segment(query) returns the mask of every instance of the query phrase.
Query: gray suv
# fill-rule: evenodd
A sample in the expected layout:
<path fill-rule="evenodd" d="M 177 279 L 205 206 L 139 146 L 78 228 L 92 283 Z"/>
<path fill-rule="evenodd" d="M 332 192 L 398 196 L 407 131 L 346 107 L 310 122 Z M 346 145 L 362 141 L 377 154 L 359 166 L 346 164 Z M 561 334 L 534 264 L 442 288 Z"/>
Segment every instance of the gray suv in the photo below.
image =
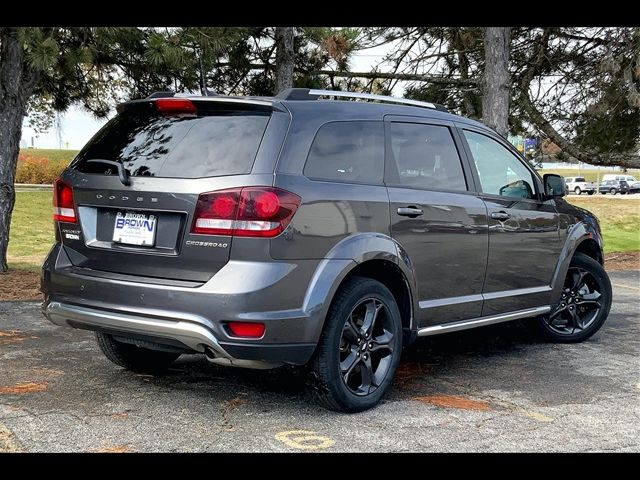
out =
<path fill-rule="evenodd" d="M 540 177 L 509 143 L 480 123 L 448 113 L 443 107 L 425 102 L 354 93 L 291 88 L 275 97 L 178 96 L 163 93 L 119 105 L 118 114 L 90 140 L 56 182 L 54 196 L 56 242 L 42 268 L 43 313 L 52 323 L 95 331 L 100 348 L 111 362 L 134 371 L 162 371 L 182 354 L 203 354 L 215 364 L 255 368 L 306 364 L 310 393 L 326 408 L 343 411 L 360 411 L 374 406 L 388 389 L 403 351 L 416 337 L 434 335 L 529 317 L 548 339 L 558 342 L 579 342 L 593 335 L 604 323 L 611 305 L 611 285 L 603 267 L 602 236 L 595 216 L 564 201 L 564 179 L 553 174 Z"/>

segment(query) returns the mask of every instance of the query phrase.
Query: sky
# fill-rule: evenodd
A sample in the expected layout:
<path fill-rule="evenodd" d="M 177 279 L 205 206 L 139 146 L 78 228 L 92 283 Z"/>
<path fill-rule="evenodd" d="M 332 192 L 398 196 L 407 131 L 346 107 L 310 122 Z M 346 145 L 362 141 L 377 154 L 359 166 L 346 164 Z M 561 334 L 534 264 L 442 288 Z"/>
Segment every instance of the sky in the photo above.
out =
<path fill-rule="evenodd" d="M 37 135 L 28 124 L 28 120 L 24 121 L 21 143 L 21 148 L 26 148 L 32 146 L 36 148 L 45 148 L 81 149 L 96 132 L 106 123 L 107 119 L 97 119 L 91 114 L 80 107 L 72 107 L 61 117 L 61 125 L 60 140 L 54 127 L 46 133 Z M 390 49 L 388 45 L 360 51 L 351 58 L 350 65 L 352 71 L 368 71 L 381 60 Z M 402 94 L 402 88 L 398 84 L 393 93 L 398 96 Z M 116 115 L 113 110 L 110 115 Z"/>

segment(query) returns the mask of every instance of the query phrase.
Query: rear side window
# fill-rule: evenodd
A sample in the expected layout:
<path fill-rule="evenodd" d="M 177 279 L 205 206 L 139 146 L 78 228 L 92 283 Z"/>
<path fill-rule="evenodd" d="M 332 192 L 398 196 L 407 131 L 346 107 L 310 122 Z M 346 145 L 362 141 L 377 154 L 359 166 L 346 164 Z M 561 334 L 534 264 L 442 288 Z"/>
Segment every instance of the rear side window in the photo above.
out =
<path fill-rule="evenodd" d="M 112 160 L 123 164 L 131 176 L 148 176 L 182 178 L 197 178 L 250 173 L 270 116 L 270 112 L 211 109 L 204 111 L 199 107 L 197 116 L 165 116 L 141 111 L 125 112 L 116 116 L 96 134 L 77 156 L 71 166 L 84 173 L 117 174 L 116 169 L 104 164 L 86 162 L 92 159 Z"/>
<path fill-rule="evenodd" d="M 351 121 L 353 122 L 332 122 L 324 124 L 318 131 L 311 146 L 304 169 L 304 175 L 311 179 L 351 183 L 382 184 L 384 155 L 384 131 L 382 122 Z"/>
<path fill-rule="evenodd" d="M 388 169 L 387 184 L 402 187 L 425 189 L 465 191 L 467 188 L 460 158 L 450 131 L 448 127 L 442 126 L 413 123 L 405 123 L 393 122 L 390 127 L 391 151 L 393 159 Z"/>

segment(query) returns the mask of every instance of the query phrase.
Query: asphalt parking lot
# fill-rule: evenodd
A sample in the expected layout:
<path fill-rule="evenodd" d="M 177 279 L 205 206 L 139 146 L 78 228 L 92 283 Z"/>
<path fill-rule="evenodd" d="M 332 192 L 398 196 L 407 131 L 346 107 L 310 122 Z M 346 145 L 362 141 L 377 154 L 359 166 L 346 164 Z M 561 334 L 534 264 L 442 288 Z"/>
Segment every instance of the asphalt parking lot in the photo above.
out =
<path fill-rule="evenodd" d="M 534 342 L 525 323 L 514 323 L 423 339 L 406 354 L 393 388 L 379 407 L 364 413 L 347 415 L 324 411 L 307 402 L 301 375 L 288 371 L 257 372 L 217 367 L 201 357 L 183 356 L 166 375 L 157 377 L 134 374 L 112 365 L 100 354 L 90 332 L 59 328 L 47 322 L 39 311 L 39 304 L 32 302 L 0 302 L 0 451 L 58 452 L 237 451 L 377 451 L 392 452 L 473 451 L 640 451 L 640 271 L 611 272 L 615 300 L 609 319 L 600 333 L 581 345 L 557 345 Z"/>

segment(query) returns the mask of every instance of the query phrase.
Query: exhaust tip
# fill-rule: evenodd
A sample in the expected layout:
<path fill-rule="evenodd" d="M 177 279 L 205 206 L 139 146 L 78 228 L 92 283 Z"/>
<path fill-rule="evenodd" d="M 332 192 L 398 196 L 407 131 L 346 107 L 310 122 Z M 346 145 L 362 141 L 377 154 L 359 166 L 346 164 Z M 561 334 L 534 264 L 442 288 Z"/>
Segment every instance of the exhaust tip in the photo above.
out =
<path fill-rule="evenodd" d="M 207 359 L 210 360 L 214 360 L 217 356 L 215 352 L 211 347 L 205 346 L 205 350 L 204 353 Z"/>

